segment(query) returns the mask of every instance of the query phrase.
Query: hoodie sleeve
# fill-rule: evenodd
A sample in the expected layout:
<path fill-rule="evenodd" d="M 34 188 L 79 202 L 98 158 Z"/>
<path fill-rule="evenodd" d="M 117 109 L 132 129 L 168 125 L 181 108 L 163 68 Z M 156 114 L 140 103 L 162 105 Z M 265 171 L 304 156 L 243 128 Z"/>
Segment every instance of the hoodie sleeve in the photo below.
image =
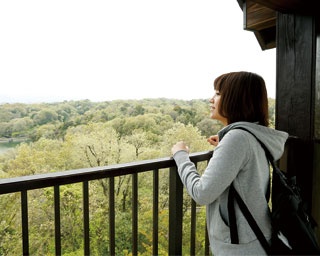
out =
<path fill-rule="evenodd" d="M 229 132 L 223 139 L 215 149 L 214 153 L 207 167 L 202 175 L 200 175 L 195 166 L 190 160 L 188 153 L 184 151 L 178 151 L 173 157 L 178 167 L 178 172 L 183 183 L 191 197 L 200 205 L 206 205 L 211 203 L 217 199 L 233 181 L 241 169 L 245 166 L 249 159 L 249 155 L 251 154 L 251 146 L 246 136 L 237 130 Z"/>

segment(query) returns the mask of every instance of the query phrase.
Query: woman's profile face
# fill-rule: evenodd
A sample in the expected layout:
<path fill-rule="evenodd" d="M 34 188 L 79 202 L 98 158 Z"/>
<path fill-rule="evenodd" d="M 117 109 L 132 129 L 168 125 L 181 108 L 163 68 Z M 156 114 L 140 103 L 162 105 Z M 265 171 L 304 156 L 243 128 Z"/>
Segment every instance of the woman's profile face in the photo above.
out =
<path fill-rule="evenodd" d="M 214 95 L 210 100 L 210 117 L 213 119 L 220 121 L 225 125 L 229 124 L 228 123 L 226 118 L 222 116 L 221 115 L 219 111 L 220 98 L 221 96 L 219 91 L 215 90 L 215 94 Z"/>

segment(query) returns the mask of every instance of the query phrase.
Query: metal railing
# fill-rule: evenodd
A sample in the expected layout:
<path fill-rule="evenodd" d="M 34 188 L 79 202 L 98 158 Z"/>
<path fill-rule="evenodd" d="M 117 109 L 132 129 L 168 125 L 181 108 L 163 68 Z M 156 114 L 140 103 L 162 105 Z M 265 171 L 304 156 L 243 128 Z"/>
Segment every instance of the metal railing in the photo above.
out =
<path fill-rule="evenodd" d="M 37 189 L 52 187 L 54 188 L 54 218 L 55 254 L 60 256 L 62 251 L 61 240 L 60 188 L 61 185 L 78 183 L 82 183 L 82 189 L 83 197 L 82 201 L 83 217 L 83 227 L 84 255 L 90 255 L 90 239 L 89 232 L 90 228 L 89 215 L 90 200 L 89 199 L 89 182 L 95 180 L 108 178 L 109 190 L 109 243 L 110 255 L 115 255 L 115 207 L 114 178 L 118 176 L 131 175 L 132 187 L 132 255 L 138 255 L 138 177 L 141 172 L 153 172 L 153 199 L 152 206 L 153 215 L 152 245 L 153 255 L 158 255 L 158 236 L 159 184 L 159 170 L 164 169 L 169 169 L 169 228 L 168 255 L 182 255 L 182 236 L 183 186 L 176 170 L 177 169 L 173 159 L 168 157 L 159 159 L 150 160 L 92 168 L 73 170 L 13 178 L 0 179 L 0 195 L 19 192 L 21 195 L 21 215 L 22 237 L 22 249 L 23 255 L 29 255 L 29 241 L 28 192 L 32 190 Z M 195 255 L 196 221 L 196 203 L 192 200 L 191 208 L 190 255 Z M 197 165 L 198 163 L 208 161 L 212 155 L 212 151 L 191 154 L 190 159 Z M 208 238 L 206 234 L 205 249 L 205 254 L 209 256 L 209 247 Z"/>

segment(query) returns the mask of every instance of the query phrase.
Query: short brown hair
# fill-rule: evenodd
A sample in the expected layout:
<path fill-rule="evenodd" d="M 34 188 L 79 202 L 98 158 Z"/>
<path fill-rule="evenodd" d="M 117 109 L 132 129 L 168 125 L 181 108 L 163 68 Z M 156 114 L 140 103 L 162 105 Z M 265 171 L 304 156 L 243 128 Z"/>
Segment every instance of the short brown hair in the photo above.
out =
<path fill-rule="evenodd" d="M 228 120 L 228 124 L 240 121 L 257 122 L 261 125 L 268 126 L 269 122 L 268 109 L 268 103 L 267 92 L 264 79 L 260 75 L 249 72 L 241 71 L 239 72 L 232 72 L 221 75 L 214 80 L 214 89 L 218 91 L 221 96 L 219 106 L 220 115 L 224 116 Z"/>

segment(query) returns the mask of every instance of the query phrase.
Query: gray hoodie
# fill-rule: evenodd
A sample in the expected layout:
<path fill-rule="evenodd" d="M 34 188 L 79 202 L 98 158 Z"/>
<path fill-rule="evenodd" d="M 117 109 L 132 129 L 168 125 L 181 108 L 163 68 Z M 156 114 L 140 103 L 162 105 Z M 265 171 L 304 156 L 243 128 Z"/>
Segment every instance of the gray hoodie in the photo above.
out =
<path fill-rule="evenodd" d="M 279 159 L 283 153 L 285 141 L 288 137 L 287 133 L 283 132 L 253 123 L 243 122 L 236 122 L 225 127 L 218 133 L 220 141 L 219 144 L 215 149 L 206 169 L 202 175 L 198 173 L 193 163 L 190 161 L 188 153 L 184 151 L 177 151 L 173 157 L 178 167 L 178 172 L 183 183 L 191 197 L 199 204 L 207 206 L 207 226 L 209 237 L 211 250 L 215 256 L 222 255 L 264 255 L 266 254 L 237 205 L 235 207 L 238 228 L 239 240 L 239 244 L 231 244 L 230 239 L 230 230 L 228 224 L 227 202 L 229 187 L 232 182 L 235 188 L 247 205 L 265 236 L 268 241 L 271 237 L 271 226 L 268 207 L 266 199 L 266 195 L 269 182 L 270 171 L 264 151 L 257 140 L 249 133 L 245 131 L 232 128 L 239 127 L 245 127 L 256 135 L 267 147 L 275 160 Z"/>

